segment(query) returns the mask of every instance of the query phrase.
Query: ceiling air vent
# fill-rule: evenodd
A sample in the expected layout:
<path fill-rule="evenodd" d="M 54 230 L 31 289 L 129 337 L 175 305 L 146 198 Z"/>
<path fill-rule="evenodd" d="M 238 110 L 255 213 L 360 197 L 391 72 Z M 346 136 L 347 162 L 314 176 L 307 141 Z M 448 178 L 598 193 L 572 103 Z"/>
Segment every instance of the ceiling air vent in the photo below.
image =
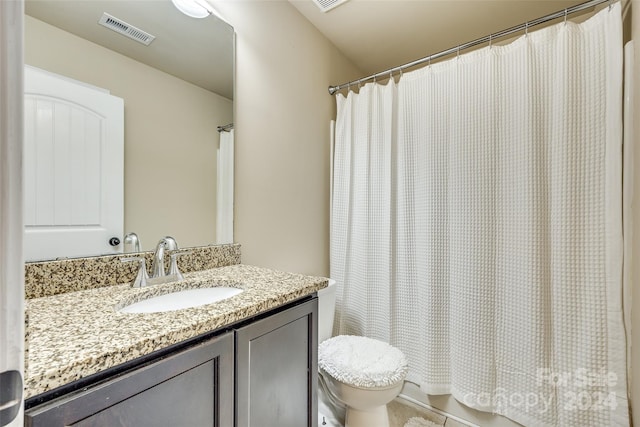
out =
<path fill-rule="evenodd" d="M 336 7 L 344 3 L 349 0 L 313 0 L 314 3 L 319 7 L 322 12 L 327 12 Z"/>
<path fill-rule="evenodd" d="M 148 33 L 104 12 L 98 23 L 112 30 L 148 46 L 156 37 Z"/>

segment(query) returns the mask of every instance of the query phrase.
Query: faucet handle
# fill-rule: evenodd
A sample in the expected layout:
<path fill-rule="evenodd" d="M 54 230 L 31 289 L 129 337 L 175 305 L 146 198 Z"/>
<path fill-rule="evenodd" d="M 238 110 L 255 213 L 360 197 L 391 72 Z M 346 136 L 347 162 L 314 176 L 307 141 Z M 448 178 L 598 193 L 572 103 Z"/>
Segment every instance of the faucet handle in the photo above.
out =
<path fill-rule="evenodd" d="M 136 233 L 131 232 L 124 236 L 124 253 L 140 252 L 140 240 Z"/>
<path fill-rule="evenodd" d="M 164 242 L 165 248 L 167 250 L 177 250 L 178 246 L 177 242 L 173 237 L 169 236 L 164 236 L 160 241 L 160 242 Z"/>
<path fill-rule="evenodd" d="M 146 263 L 144 257 L 124 257 L 126 258 L 121 258 L 121 262 L 131 262 L 138 261 L 140 264 L 138 272 L 134 282 L 132 286 L 135 288 L 144 287 L 147 285 L 147 280 L 149 277 L 146 268 Z"/>
<path fill-rule="evenodd" d="M 170 254 L 170 264 L 169 275 L 175 275 L 177 280 L 183 280 L 183 277 L 184 278 L 182 274 L 179 270 L 177 264 L 177 257 L 188 254 L 192 253 L 192 251 L 180 251 L 178 252 L 174 252 Z"/>

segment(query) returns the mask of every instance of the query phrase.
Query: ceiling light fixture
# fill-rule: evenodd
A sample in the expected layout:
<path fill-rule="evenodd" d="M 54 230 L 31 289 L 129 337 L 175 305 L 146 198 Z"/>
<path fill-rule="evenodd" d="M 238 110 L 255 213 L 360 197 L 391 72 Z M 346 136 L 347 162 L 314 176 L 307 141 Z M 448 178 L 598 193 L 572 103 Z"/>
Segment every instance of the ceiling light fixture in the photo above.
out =
<path fill-rule="evenodd" d="M 172 2 L 177 9 L 186 15 L 195 18 L 205 18 L 215 13 L 214 11 L 209 3 L 205 0 L 172 0 Z"/>

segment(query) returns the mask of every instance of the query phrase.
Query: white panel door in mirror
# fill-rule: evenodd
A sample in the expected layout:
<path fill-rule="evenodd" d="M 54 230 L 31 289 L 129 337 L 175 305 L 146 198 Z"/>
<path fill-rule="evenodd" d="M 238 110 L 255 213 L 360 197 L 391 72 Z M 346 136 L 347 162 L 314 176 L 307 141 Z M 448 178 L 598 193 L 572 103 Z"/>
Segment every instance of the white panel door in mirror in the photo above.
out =
<path fill-rule="evenodd" d="M 66 257 L 73 257 L 121 252 L 123 225 L 124 110 L 123 99 L 110 95 L 108 91 L 28 66 L 25 70 L 25 132 L 24 136 L 25 260 L 30 261 Z"/>

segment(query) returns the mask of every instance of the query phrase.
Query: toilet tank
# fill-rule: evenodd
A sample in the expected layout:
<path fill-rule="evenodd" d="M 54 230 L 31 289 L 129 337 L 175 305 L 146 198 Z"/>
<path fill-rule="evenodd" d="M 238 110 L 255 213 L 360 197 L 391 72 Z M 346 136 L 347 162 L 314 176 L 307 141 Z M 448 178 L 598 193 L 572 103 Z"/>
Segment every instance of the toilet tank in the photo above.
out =
<path fill-rule="evenodd" d="M 332 334 L 335 308 L 336 292 L 336 281 L 332 279 L 328 279 L 328 285 L 326 288 L 322 289 L 317 292 L 318 298 L 318 344 L 327 339 L 331 338 Z"/>

